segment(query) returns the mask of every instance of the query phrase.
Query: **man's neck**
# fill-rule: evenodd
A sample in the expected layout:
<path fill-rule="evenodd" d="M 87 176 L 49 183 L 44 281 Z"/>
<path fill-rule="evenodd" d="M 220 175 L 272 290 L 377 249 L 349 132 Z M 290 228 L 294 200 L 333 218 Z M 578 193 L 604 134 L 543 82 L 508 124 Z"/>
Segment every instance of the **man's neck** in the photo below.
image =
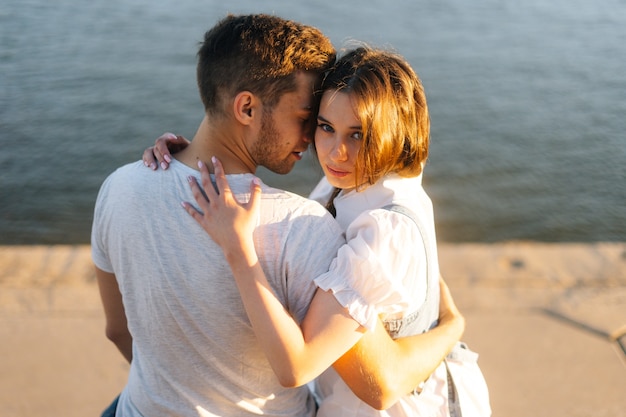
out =
<path fill-rule="evenodd" d="M 191 143 L 188 147 L 174 155 L 178 161 L 194 169 L 198 169 L 197 164 L 200 159 L 209 167 L 210 172 L 213 172 L 212 165 L 210 161 L 213 156 L 217 157 L 221 162 L 224 168 L 225 174 L 255 173 L 257 166 L 255 162 L 245 146 L 245 142 L 242 137 L 235 132 L 230 132 L 226 129 L 211 126 L 206 116 L 202 121 Z"/>

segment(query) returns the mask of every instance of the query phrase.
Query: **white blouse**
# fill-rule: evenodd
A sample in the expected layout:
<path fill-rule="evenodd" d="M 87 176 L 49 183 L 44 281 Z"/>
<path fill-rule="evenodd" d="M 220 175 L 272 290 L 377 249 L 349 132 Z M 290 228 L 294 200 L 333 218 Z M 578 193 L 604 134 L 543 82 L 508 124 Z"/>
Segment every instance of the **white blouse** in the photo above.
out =
<path fill-rule="evenodd" d="M 424 244 L 418 228 L 413 221 L 405 215 L 381 208 L 394 202 L 408 208 L 421 218 L 436 252 L 436 242 L 432 202 L 421 186 L 421 177 L 403 178 L 393 174 L 385 177 L 373 185 L 360 192 L 354 190 L 345 194 L 340 193 L 335 200 L 338 221 L 345 233 L 347 243 L 339 251 L 332 263 L 329 272 L 316 278 L 315 283 L 324 290 L 331 290 L 341 305 L 347 308 L 352 316 L 361 324 L 369 329 L 373 329 L 379 316 L 386 318 L 399 318 L 418 309 L 426 298 L 427 270 Z M 326 203 L 331 187 L 324 178 L 311 194 L 311 198 Z"/>
<path fill-rule="evenodd" d="M 345 194 L 341 193 L 335 200 L 338 221 L 345 233 L 347 243 L 339 251 L 332 263 L 329 272 L 318 277 L 315 281 L 320 288 L 332 291 L 337 299 L 359 323 L 370 329 L 375 326 L 379 315 L 383 318 L 400 318 L 420 308 L 426 298 L 427 284 L 427 268 L 424 242 L 415 223 L 406 215 L 381 208 L 392 203 L 398 204 L 410 209 L 421 219 L 427 233 L 432 253 L 436 255 L 436 242 L 432 202 L 421 186 L 421 176 L 413 178 L 402 178 L 396 175 L 389 175 L 361 192 L 352 191 Z M 313 389 L 320 402 L 317 417 L 388 417 L 435 416 L 444 415 L 446 411 L 446 366 L 440 365 L 423 386 L 420 394 L 408 394 L 387 410 L 379 411 L 369 406 L 356 397 L 335 371 L 331 367 L 316 379 Z M 309 197 L 325 205 L 334 188 L 323 178 Z"/>

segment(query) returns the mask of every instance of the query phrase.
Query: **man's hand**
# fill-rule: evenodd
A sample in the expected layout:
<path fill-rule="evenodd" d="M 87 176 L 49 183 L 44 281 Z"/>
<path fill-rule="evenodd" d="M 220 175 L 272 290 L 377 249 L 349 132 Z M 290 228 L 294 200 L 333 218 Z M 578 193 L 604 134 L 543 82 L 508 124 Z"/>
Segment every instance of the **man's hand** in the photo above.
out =
<path fill-rule="evenodd" d="M 460 339 L 465 329 L 465 319 L 458 309 L 454 301 L 447 285 L 440 275 L 440 293 L 439 316 L 439 325 L 446 323 L 453 324 L 457 330 L 458 335 L 458 339 Z"/>

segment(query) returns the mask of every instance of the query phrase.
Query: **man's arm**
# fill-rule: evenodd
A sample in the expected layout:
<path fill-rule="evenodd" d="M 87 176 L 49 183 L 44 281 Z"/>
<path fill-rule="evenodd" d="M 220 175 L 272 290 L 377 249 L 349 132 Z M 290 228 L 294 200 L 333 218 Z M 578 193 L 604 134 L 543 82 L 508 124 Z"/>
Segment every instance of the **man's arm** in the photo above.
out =
<path fill-rule="evenodd" d="M 380 321 L 374 330 L 366 332 L 359 342 L 332 365 L 350 388 L 360 399 L 376 409 L 384 409 L 388 408 L 430 376 L 463 334 L 465 326 L 465 320 L 456 307 L 445 282 L 440 278 L 441 295 L 439 325 L 426 333 L 408 337 L 392 340 Z"/>
<path fill-rule="evenodd" d="M 105 331 L 107 338 L 114 343 L 125 358 L 130 363 L 132 359 L 132 337 L 128 329 L 126 316 L 119 287 L 116 278 L 114 274 L 106 272 L 96 267 L 96 276 L 99 288 L 101 299 L 103 304 L 106 322 L 106 327 Z"/>

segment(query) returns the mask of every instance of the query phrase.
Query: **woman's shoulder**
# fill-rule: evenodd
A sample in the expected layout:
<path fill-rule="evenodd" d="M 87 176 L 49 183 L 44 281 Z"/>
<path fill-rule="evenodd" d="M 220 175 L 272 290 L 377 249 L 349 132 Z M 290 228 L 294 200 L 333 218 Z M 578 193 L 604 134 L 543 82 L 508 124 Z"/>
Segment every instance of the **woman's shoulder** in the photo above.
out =
<path fill-rule="evenodd" d="M 417 244 L 421 243 L 420 230 L 413 217 L 399 211 L 390 209 L 385 206 L 364 211 L 359 215 L 355 219 L 349 226 L 346 231 L 346 240 L 358 239 L 364 241 L 370 246 L 379 248 L 386 247 L 390 250 L 396 250 L 406 247 L 411 247 Z"/>

